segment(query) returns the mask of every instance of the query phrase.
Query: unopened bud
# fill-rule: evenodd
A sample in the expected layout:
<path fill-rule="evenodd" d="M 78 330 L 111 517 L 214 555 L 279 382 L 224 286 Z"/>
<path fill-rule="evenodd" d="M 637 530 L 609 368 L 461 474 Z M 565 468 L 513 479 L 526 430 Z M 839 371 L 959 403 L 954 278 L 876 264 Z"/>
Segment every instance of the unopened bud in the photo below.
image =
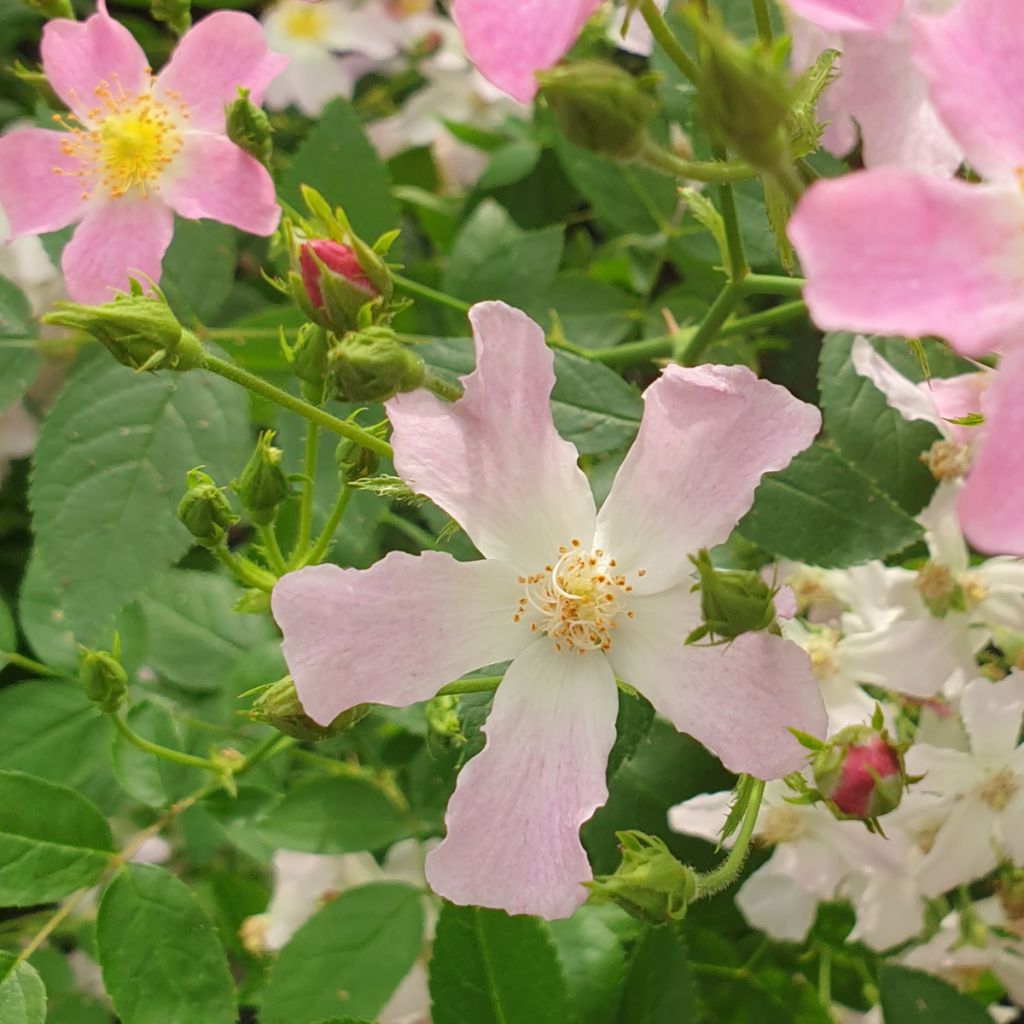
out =
<path fill-rule="evenodd" d="M 328 363 L 329 339 L 326 329 L 314 323 L 306 323 L 299 329 L 295 344 L 292 349 L 292 363 L 296 376 L 302 381 L 302 389 L 305 397 L 316 404 L 323 402 Z"/>
<path fill-rule="evenodd" d="M 714 567 L 707 552 L 703 551 L 690 559 L 698 569 L 703 625 L 692 632 L 686 641 L 691 643 L 708 635 L 721 640 L 730 640 L 746 632 L 770 629 L 775 626 L 776 613 L 774 599 L 777 589 L 768 585 L 758 573 L 750 571 L 720 570 Z"/>
<path fill-rule="evenodd" d="M 1008 921 L 1017 925 L 1024 921 L 1024 870 L 1017 868 L 1005 868 L 999 880 L 998 887 L 998 897 Z"/>
<path fill-rule="evenodd" d="M 256 525 L 266 525 L 272 522 L 281 503 L 286 500 L 290 492 L 289 482 L 281 467 L 282 451 L 270 444 L 273 437 L 273 431 L 265 431 L 258 439 L 255 449 L 237 481 L 232 485 L 243 507 Z"/>
<path fill-rule="evenodd" d="M 57 302 L 54 311 L 44 317 L 44 322 L 79 330 L 91 335 L 103 344 L 119 362 L 136 370 L 165 370 L 184 371 L 202 366 L 204 362 L 203 349 L 198 339 L 178 322 L 163 296 L 159 292 L 151 297 L 143 296 L 138 285 L 133 281 L 131 293 L 118 294 L 113 301 L 97 306 L 91 306 L 68 302 Z"/>
<path fill-rule="evenodd" d="M 239 87 L 236 98 L 226 107 L 226 133 L 231 142 L 253 157 L 265 167 L 269 166 L 272 155 L 273 147 L 271 139 L 272 129 L 268 116 L 261 108 L 250 101 L 248 89 Z M 181 0 L 154 0 L 154 10 L 157 2 L 175 4 L 181 3 Z"/>
<path fill-rule="evenodd" d="M 347 482 L 360 480 L 373 475 L 377 471 L 379 464 L 379 457 L 376 453 L 349 439 L 343 438 L 339 443 L 336 449 L 335 458 L 339 473 Z"/>
<path fill-rule="evenodd" d="M 261 690 L 248 713 L 250 719 L 271 725 L 287 735 L 301 740 L 320 741 L 346 731 L 363 718 L 369 711 L 369 705 L 358 705 L 344 712 L 326 726 L 319 725 L 306 714 L 299 700 L 293 680 L 289 675 Z"/>
<path fill-rule="evenodd" d="M 561 131 L 570 142 L 584 149 L 615 160 L 628 161 L 638 157 L 647 142 L 647 127 L 660 110 L 650 78 L 636 78 L 624 69 L 610 62 L 585 61 L 560 66 L 538 74 L 541 92 L 553 111 Z"/>
<path fill-rule="evenodd" d="M 613 901 L 634 917 L 656 926 L 683 919 L 696 894 L 697 882 L 696 873 L 674 857 L 660 838 L 637 831 L 616 832 L 622 854 L 620 865 L 614 874 L 598 877 L 586 884 L 596 901 Z"/>
<path fill-rule="evenodd" d="M 381 402 L 399 393 L 410 391 L 422 385 L 426 376 L 426 368 L 422 358 L 402 344 L 391 330 L 384 328 L 369 328 L 365 331 L 348 333 L 330 352 L 328 378 L 330 391 L 342 401 L 363 402 Z"/>
<path fill-rule="evenodd" d="M 79 658 L 79 680 L 88 699 L 102 711 L 109 714 L 117 711 L 124 704 L 127 688 L 127 674 L 115 656 L 107 652 L 81 647 Z"/>
<path fill-rule="evenodd" d="M 222 488 L 218 487 L 210 476 L 198 469 L 192 469 L 185 480 L 187 489 L 179 503 L 176 513 L 179 519 L 196 540 L 205 546 L 216 547 L 222 542 L 228 529 L 239 519 L 232 510 Z"/>

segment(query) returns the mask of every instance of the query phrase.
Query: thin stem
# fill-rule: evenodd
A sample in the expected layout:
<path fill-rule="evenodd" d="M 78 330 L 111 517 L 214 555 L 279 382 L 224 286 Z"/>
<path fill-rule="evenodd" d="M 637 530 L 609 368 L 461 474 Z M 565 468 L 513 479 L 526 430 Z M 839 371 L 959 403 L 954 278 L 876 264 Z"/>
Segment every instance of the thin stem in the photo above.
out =
<path fill-rule="evenodd" d="M 478 677 L 459 680 L 445 685 L 437 692 L 437 696 L 458 695 L 471 693 L 495 691 L 502 680 L 503 676 L 490 676 L 488 677 Z"/>
<path fill-rule="evenodd" d="M 745 294 L 769 294 L 785 296 L 801 296 L 805 282 L 803 278 L 778 275 L 766 275 L 750 273 L 744 278 L 740 285 Z"/>
<path fill-rule="evenodd" d="M 675 336 L 668 335 L 621 344 L 609 349 L 595 350 L 592 359 L 605 365 L 616 368 L 670 356 L 672 352 Z"/>
<path fill-rule="evenodd" d="M 340 490 L 325 526 L 309 552 L 301 557 L 296 568 L 313 564 L 319 564 L 327 552 L 332 541 L 335 532 L 344 514 L 354 489 L 345 483 Z"/>
<path fill-rule="evenodd" d="M 696 63 L 686 52 L 678 41 L 653 0 L 642 0 L 638 10 L 651 32 L 654 39 L 672 62 L 687 79 L 696 84 L 699 72 Z"/>
<path fill-rule="evenodd" d="M 380 437 L 353 424 L 337 417 L 283 390 L 229 362 L 207 353 L 204 362 L 205 368 L 303 417 L 384 457 L 390 457 L 392 453 L 391 445 Z"/>
<path fill-rule="evenodd" d="M 462 300 L 433 288 L 392 272 L 391 279 L 398 288 L 409 293 L 463 313 L 469 312 L 470 304 Z"/>
<path fill-rule="evenodd" d="M 727 857 L 717 868 L 697 877 L 697 899 L 711 896 L 725 888 L 736 879 L 746 860 L 752 835 L 756 824 L 765 786 L 764 781 L 754 779 L 751 785 L 746 811 L 735 842 Z"/>
<path fill-rule="evenodd" d="M 223 544 L 216 547 L 210 548 L 211 554 L 219 561 L 241 582 L 246 586 L 270 592 L 276 584 L 277 579 L 274 575 L 243 556 L 236 555 L 229 551 Z"/>
<path fill-rule="evenodd" d="M 760 41 L 766 45 L 770 45 L 773 41 L 773 34 L 769 9 L 766 0 L 752 0 L 753 11 L 758 34 Z"/>
<path fill-rule="evenodd" d="M 135 732 L 119 714 L 114 713 L 108 716 L 120 734 L 130 743 L 139 749 L 161 759 L 189 767 L 199 768 L 203 770 L 221 772 L 221 766 L 206 758 L 202 758 L 149 741 Z"/>
<path fill-rule="evenodd" d="M 275 573 L 282 576 L 287 570 L 287 565 L 276 535 L 273 525 L 258 525 L 258 531 L 268 563 Z"/>
<path fill-rule="evenodd" d="M 743 297 L 743 291 L 736 280 L 730 282 L 723 288 L 694 333 L 681 347 L 677 357 L 683 365 L 693 366 L 699 362 L 704 352 L 718 334 L 719 330 Z"/>
<path fill-rule="evenodd" d="M 725 234 L 729 264 L 727 269 L 729 276 L 733 282 L 741 281 L 750 272 L 745 253 L 733 189 L 730 184 L 722 183 L 718 189 Z M 726 157 L 724 148 L 715 146 L 712 153 L 716 158 L 724 161 Z"/>
<path fill-rule="evenodd" d="M 378 523 L 389 525 L 403 533 L 411 540 L 425 550 L 437 551 L 442 549 L 439 543 L 428 531 L 401 516 L 389 511 L 384 511 L 378 515 Z"/>
<path fill-rule="evenodd" d="M 303 466 L 303 488 L 301 498 L 297 539 L 293 553 L 293 557 L 305 552 L 309 544 L 312 530 L 313 500 L 317 463 L 318 441 L 318 427 L 312 422 L 307 424 Z"/>
<path fill-rule="evenodd" d="M 458 384 L 450 381 L 432 371 L 428 371 L 423 382 L 423 386 L 444 401 L 454 402 L 463 397 L 463 388 Z"/>
<path fill-rule="evenodd" d="M 795 319 L 799 319 L 805 315 L 807 311 L 806 305 L 801 299 L 791 302 L 781 304 L 745 317 L 736 318 L 723 325 L 717 336 L 722 337 L 745 333 L 752 330 L 787 323 Z"/>
<path fill-rule="evenodd" d="M 832 957 L 830 948 L 823 943 L 818 946 L 819 957 L 818 990 L 819 999 L 826 1010 L 830 1009 L 832 1001 L 831 988 Z"/>
<path fill-rule="evenodd" d="M 681 178 L 717 184 L 748 180 L 756 176 L 757 172 L 747 164 L 737 161 L 693 161 L 680 158 L 648 139 L 638 159 L 642 163 L 654 169 L 663 171 Z"/>
<path fill-rule="evenodd" d="M 21 668 L 38 676 L 58 678 L 63 674 L 40 662 L 22 655 L 15 652 L 0 652 L 0 665 L 9 664 Z"/>

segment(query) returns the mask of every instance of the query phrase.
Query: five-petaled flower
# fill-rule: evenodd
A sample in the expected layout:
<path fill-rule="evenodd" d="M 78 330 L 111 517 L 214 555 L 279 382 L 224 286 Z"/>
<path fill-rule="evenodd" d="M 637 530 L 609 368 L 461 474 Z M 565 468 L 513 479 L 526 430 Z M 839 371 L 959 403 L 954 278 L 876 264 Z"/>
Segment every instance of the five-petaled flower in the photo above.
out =
<path fill-rule="evenodd" d="M 700 647 L 683 643 L 700 618 L 700 597 L 692 592 L 690 552 L 722 542 L 749 506 L 762 474 L 782 468 L 813 439 L 821 423 L 817 410 L 741 367 L 670 367 L 647 389 L 641 430 L 598 514 L 574 447 L 555 431 L 549 406 L 554 364 L 541 329 L 524 314 L 496 301 L 471 309 L 478 362 L 461 399 L 450 405 L 421 390 L 388 401 L 397 470 L 414 490 L 431 498 L 460 522 L 485 558 L 463 563 L 443 553 L 392 553 L 367 571 L 324 564 L 284 576 L 273 592 L 273 612 L 284 633 L 284 653 L 305 710 L 320 723 L 361 702 L 401 706 L 428 699 L 445 683 L 481 666 L 511 660 L 486 723 L 486 748 L 463 769 L 447 812 L 447 837 L 428 859 L 427 878 L 437 892 L 455 901 L 550 917 L 568 916 L 583 899 L 590 869 L 577 832 L 606 797 L 605 764 L 616 733 L 617 676 L 639 689 L 665 718 L 712 749 L 730 769 L 770 778 L 798 769 L 804 757 L 787 726 L 823 735 L 826 714 L 806 656 L 795 644 L 767 632 L 745 633 L 726 646 Z"/>
<path fill-rule="evenodd" d="M 109 16 L 102 0 L 96 13 L 82 23 L 57 18 L 45 26 L 41 46 L 43 68 L 54 91 L 69 106 L 69 114 L 57 117 L 65 131 L 25 128 L 0 138 L 0 203 L 8 216 L 13 236 L 50 232 L 78 222 L 74 235 L 63 251 L 62 266 L 71 299 L 84 302 L 107 302 L 113 289 L 127 290 L 130 275 L 159 279 L 162 257 L 172 238 L 174 213 L 189 219 L 210 218 L 262 236 L 274 232 L 279 216 L 273 183 L 264 167 L 225 136 L 225 104 L 235 98 L 237 87 L 249 88 L 254 103 L 287 59 L 268 51 L 259 23 L 246 14 L 219 11 L 202 20 L 183 37 L 166 67 L 154 78 L 142 50 L 129 31 Z"/>

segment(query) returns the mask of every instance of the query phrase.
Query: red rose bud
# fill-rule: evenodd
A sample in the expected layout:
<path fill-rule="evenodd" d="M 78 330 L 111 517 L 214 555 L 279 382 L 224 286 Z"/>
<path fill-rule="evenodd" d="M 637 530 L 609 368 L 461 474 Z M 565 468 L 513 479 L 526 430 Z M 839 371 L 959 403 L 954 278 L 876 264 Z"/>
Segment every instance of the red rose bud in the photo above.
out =
<path fill-rule="evenodd" d="M 307 294 L 313 305 L 320 309 L 324 308 L 325 303 L 321 285 L 324 274 L 337 275 L 364 294 L 363 302 L 376 297 L 379 293 L 366 274 L 352 249 L 346 245 L 326 238 L 305 242 L 301 245 L 299 258 L 301 277 Z"/>

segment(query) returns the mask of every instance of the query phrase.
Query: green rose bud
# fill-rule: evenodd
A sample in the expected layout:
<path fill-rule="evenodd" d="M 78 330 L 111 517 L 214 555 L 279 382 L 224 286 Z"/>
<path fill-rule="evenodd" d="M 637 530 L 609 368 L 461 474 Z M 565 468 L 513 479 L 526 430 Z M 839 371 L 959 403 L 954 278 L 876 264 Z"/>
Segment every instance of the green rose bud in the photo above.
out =
<path fill-rule="evenodd" d="M 687 642 L 693 642 L 708 635 L 721 640 L 730 640 L 746 632 L 772 629 L 775 625 L 775 610 L 773 600 L 776 590 L 768 585 L 755 571 L 716 570 L 705 550 L 690 559 L 698 569 L 703 624 L 687 638 Z"/>
<path fill-rule="evenodd" d="M 339 443 L 336 449 L 335 458 L 339 473 L 347 483 L 371 476 L 377 471 L 379 464 L 379 456 L 361 445 L 344 437 Z"/>
<path fill-rule="evenodd" d="M 116 712 L 124 704 L 127 688 L 127 675 L 115 655 L 102 651 L 96 651 L 81 647 L 79 657 L 79 681 L 88 699 L 102 711 L 109 714 Z"/>
<path fill-rule="evenodd" d="M 271 725 L 286 734 L 300 740 L 319 741 L 329 738 L 349 729 L 364 717 L 370 710 L 369 705 L 358 705 L 342 713 L 327 726 L 321 726 L 307 716 L 298 698 L 294 682 L 289 675 L 262 689 L 247 714 L 251 720 Z"/>
<path fill-rule="evenodd" d="M 239 519 L 233 512 L 222 488 L 218 487 L 210 476 L 198 469 L 193 469 L 186 476 L 186 491 L 178 505 L 177 516 L 195 539 L 205 546 L 216 547 L 222 542 L 228 529 Z"/>
<path fill-rule="evenodd" d="M 330 391 L 341 400 L 355 402 L 382 402 L 398 393 L 410 391 L 422 385 L 426 376 L 426 369 L 422 358 L 400 343 L 394 333 L 388 329 L 372 327 L 360 332 L 350 332 L 330 351 L 328 377 Z"/>
<path fill-rule="evenodd" d="M 316 323 L 306 323 L 299 330 L 295 344 L 292 349 L 292 365 L 295 373 L 302 383 L 303 396 L 318 405 L 323 401 L 328 365 L 328 355 L 330 340 L 327 331 Z"/>
<path fill-rule="evenodd" d="M 290 491 L 289 482 L 281 467 L 282 451 L 270 445 L 273 435 L 273 431 L 266 431 L 260 435 L 255 448 L 240 476 L 232 485 L 246 511 L 256 525 L 267 525 L 274 520 L 278 507 L 288 498 Z"/>
<path fill-rule="evenodd" d="M 260 162 L 265 167 L 269 167 L 273 149 L 271 138 L 272 128 L 267 114 L 249 100 L 249 90 L 239 87 L 237 97 L 226 107 L 226 134 L 233 143 Z M 188 0 L 154 0 L 154 11 L 158 3 L 185 7 L 187 16 Z"/>
<path fill-rule="evenodd" d="M 660 838 L 633 830 L 616 833 L 622 854 L 620 865 L 614 874 L 598 877 L 586 884 L 597 902 L 612 901 L 638 919 L 657 926 L 683 919 L 696 894 L 697 886 L 696 873 L 674 857 Z"/>
<path fill-rule="evenodd" d="M 554 113 L 561 131 L 570 142 L 589 151 L 620 161 L 630 161 L 638 156 L 646 144 L 648 126 L 660 108 L 653 91 L 651 78 L 636 78 L 618 65 L 607 62 L 587 61 L 560 66 L 538 74 L 541 92 Z"/>
<path fill-rule="evenodd" d="M 75 14 L 70 0 L 26 0 L 26 6 L 47 18 L 60 18 L 75 19 Z"/>
<path fill-rule="evenodd" d="M 43 318 L 46 323 L 76 329 L 92 335 L 106 347 L 120 363 L 137 370 L 152 370 L 163 369 L 181 372 L 203 366 L 204 352 L 199 340 L 179 323 L 160 291 L 151 297 L 143 296 L 139 285 L 133 281 L 131 292 L 118 294 L 113 301 L 97 306 L 91 306 L 68 302 L 57 302 L 54 311 Z"/>

